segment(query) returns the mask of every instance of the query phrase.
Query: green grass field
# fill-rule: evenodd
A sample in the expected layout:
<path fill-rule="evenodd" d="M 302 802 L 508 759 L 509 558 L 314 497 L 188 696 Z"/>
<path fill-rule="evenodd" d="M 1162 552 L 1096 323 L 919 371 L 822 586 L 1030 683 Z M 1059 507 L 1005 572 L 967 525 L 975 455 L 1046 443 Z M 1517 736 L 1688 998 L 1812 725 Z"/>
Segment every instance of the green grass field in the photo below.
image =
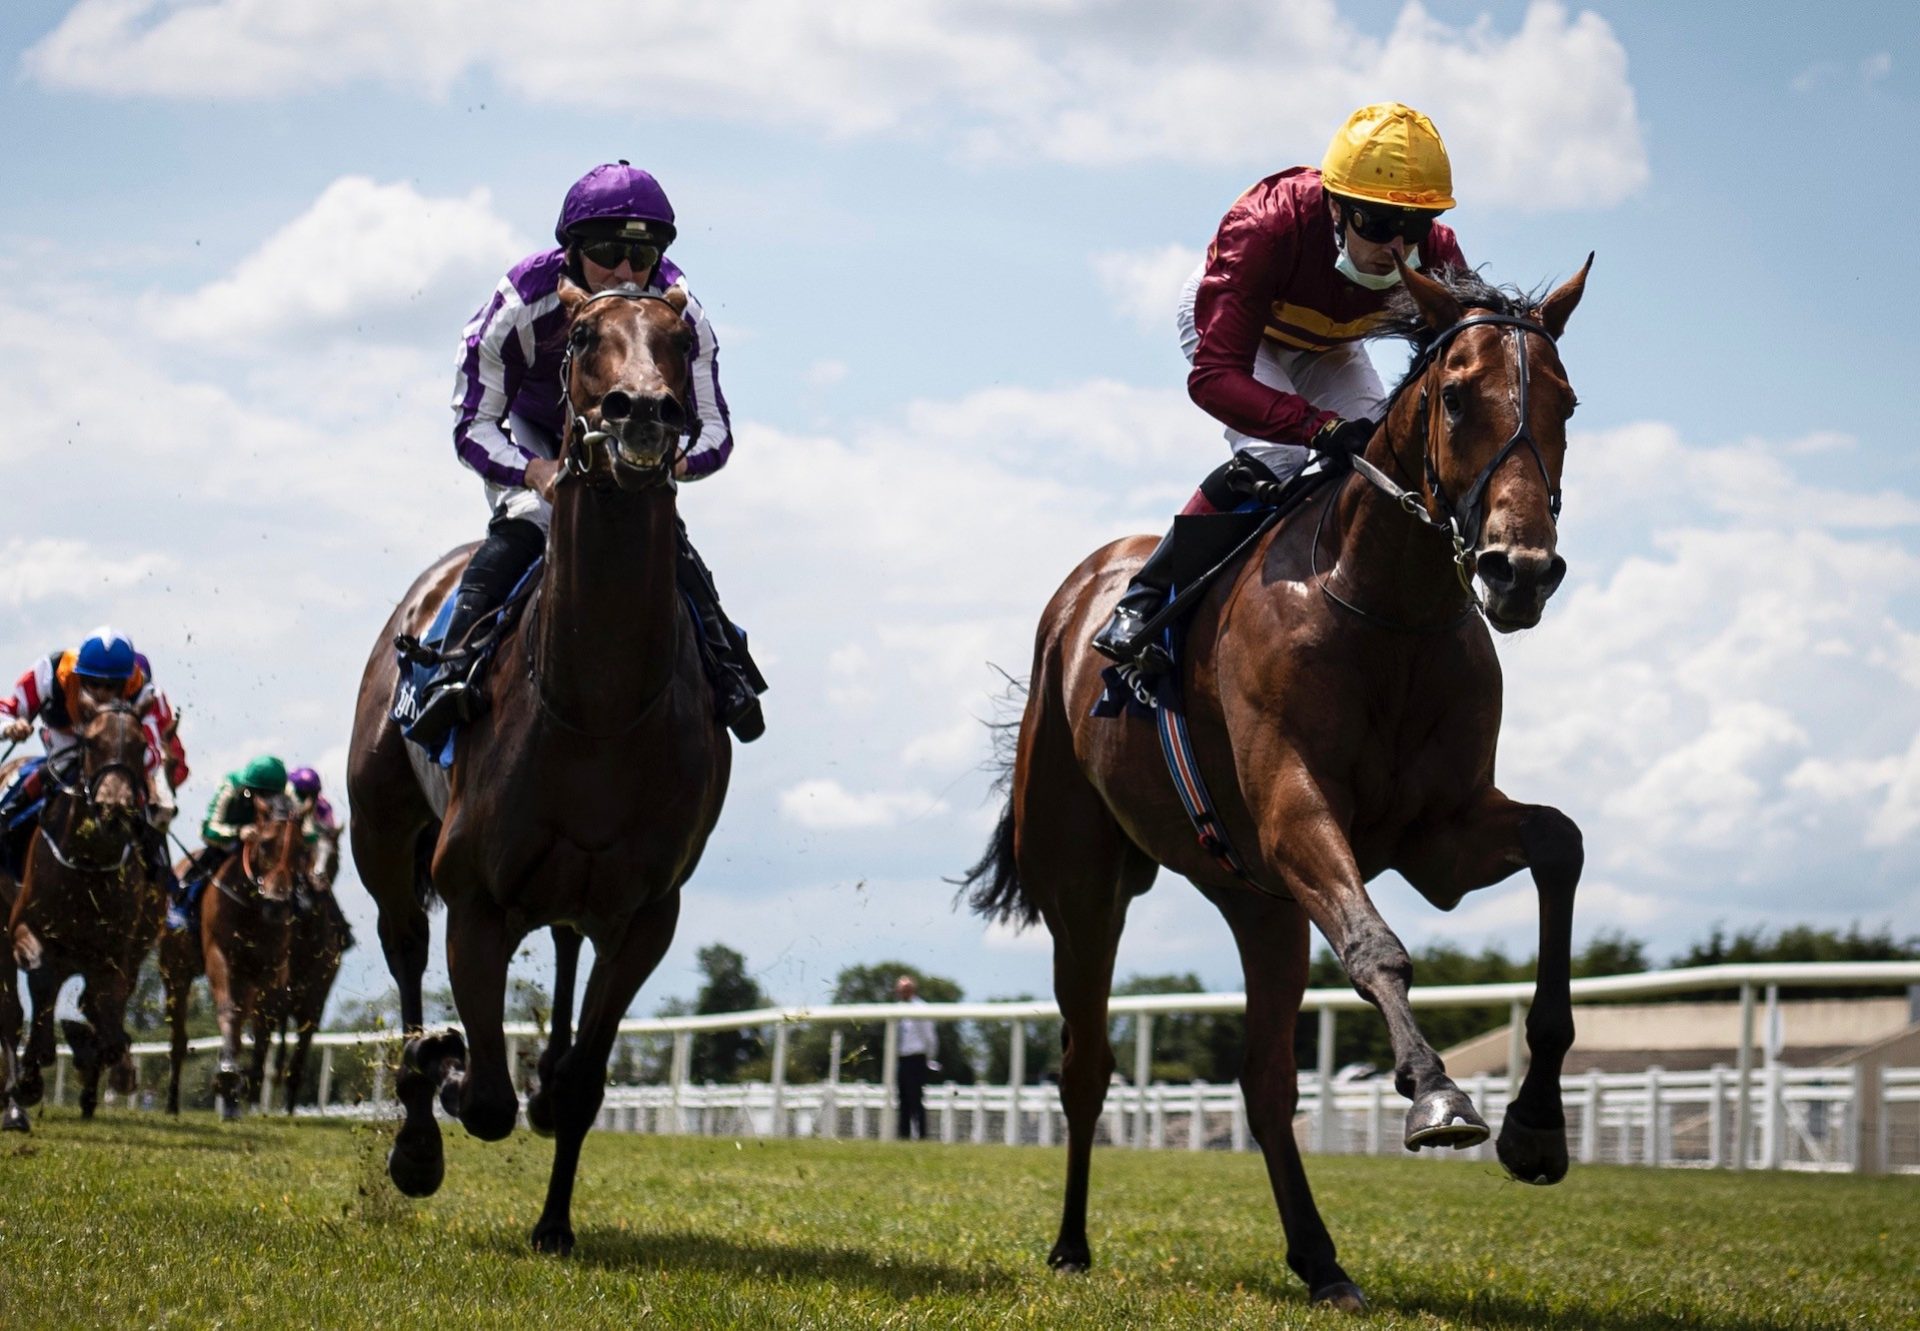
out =
<path fill-rule="evenodd" d="M 383 1178 L 388 1128 L 255 1120 L 241 1125 L 108 1111 L 92 1125 L 56 1109 L 28 1137 L 0 1140 L 0 1326 L 9 1327 L 606 1327 L 1276 1327 L 1329 1325 L 1284 1266 L 1277 1222 L 1258 1157 L 1103 1150 L 1095 1155 L 1091 1275 L 1061 1278 L 1044 1270 L 1064 1167 L 1059 1149 L 602 1136 L 589 1139 L 574 1215 L 579 1247 L 568 1261 L 536 1256 L 525 1241 L 542 1201 L 549 1147 L 526 1133 L 490 1147 L 450 1132 L 447 1186 L 424 1204 L 401 1200 Z M 1349 1269 L 1375 1303 L 1374 1326 L 1436 1328 L 1912 1328 L 1920 1325 L 1920 1181 L 1582 1168 L 1552 1191 L 1509 1184 L 1492 1163 L 1310 1158 L 1317 1195 Z"/>

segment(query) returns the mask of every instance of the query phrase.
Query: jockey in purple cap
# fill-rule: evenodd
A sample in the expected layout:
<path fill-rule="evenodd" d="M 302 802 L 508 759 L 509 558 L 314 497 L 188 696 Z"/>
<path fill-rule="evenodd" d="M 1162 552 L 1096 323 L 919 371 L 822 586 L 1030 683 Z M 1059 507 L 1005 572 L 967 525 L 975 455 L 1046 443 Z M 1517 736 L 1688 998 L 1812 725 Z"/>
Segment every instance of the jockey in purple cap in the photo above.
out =
<path fill-rule="evenodd" d="M 493 514 L 486 535 L 463 574 L 443 643 L 456 648 L 480 619 L 500 604 L 545 546 L 563 427 L 561 374 L 567 317 L 556 290 L 563 274 L 592 293 L 627 285 L 652 293 L 687 287 L 683 273 L 664 253 L 676 236 L 673 207 L 652 175 L 623 161 L 596 166 L 570 188 L 555 228 L 556 247 L 529 256 L 513 267 L 464 330 L 453 402 L 455 448 L 462 463 L 481 476 Z M 699 610 L 703 659 L 716 696 L 716 715 L 744 742 L 758 737 L 765 728 L 757 695 L 766 685 L 745 651 L 745 639 L 722 612 L 710 574 L 681 529 L 678 584 Z M 691 337 L 689 407 L 696 423 L 687 453 L 674 469 L 678 480 L 701 480 L 725 466 L 733 446 L 728 408 L 719 385 L 715 334 L 702 306 L 688 291 L 684 315 Z M 476 714 L 481 703 L 457 661 L 442 665 L 430 683 L 408 736 L 433 750 L 453 725 Z"/>
<path fill-rule="evenodd" d="M 339 864 L 339 848 L 343 827 L 335 811 L 322 792 L 322 779 L 316 769 L 303 765 L 289 772 L 288 781 L 303 821 L 303 835 L 315 847 L 309 876 L 313 886 L 321 890 L 331 890 Z"/>

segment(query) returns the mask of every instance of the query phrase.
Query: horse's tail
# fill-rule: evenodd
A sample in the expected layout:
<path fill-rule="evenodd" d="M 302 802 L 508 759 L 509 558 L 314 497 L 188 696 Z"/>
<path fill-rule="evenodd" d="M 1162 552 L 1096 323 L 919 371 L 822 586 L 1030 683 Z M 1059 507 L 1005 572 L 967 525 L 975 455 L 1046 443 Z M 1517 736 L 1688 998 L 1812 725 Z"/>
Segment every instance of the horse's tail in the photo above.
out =
<path fill-rule="evenodd" d="M 961 877 L 952 881 L 967 895 L 971 909 L 985 919 L 1027 927 L 1039 920 L 1039 907 L 1018 875 L 1015 854 L 1015 813 L 1012 787 L 1021 719 L 1003 714 L 1003 719 L 988 723 L 993 735 L 995 753 L 989 767 L 996 772 L 995 787 L 1007 790 L 1007 802 L 983 856 Z M 1024 698 L 1027 689 L 1022 682 L 1007 675 L 1008 688 L 1001 702 L 1004 707 Z"/>

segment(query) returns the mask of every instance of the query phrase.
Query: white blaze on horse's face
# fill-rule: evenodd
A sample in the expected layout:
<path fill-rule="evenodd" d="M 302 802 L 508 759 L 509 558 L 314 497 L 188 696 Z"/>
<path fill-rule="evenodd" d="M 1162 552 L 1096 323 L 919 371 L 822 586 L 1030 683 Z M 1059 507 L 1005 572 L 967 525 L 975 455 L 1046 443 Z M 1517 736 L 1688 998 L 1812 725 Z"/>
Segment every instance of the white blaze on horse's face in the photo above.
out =
<path fill-rule="evenodd" d="M 1564 580 L 1568 565 L 1557 551 L 1557 523 L 1552 500 L 1560 489 L 1566 448 L 1565 427 L 1574 399 L 1552 342 L 1537 332 L 1486 331 L 1498 339 L 1494 352 L 1504 363 L 1486 379 L 1497 401 L 1487 403 L 1498 426 L 1495 437 L 1506 440 L 1524 429 L 1534 447 L 1511 450 L 1487 482 L 1484 519 L 1473 569 L 1484 589 L 1484 606 L 1489 625 L 1504 632 L 1538 625 L 1547 602 Z M 1526 392 L 1519 392 L 1520 373 L 1527 374 Z M 1524 358 L 1518 346 L 1521 336 L 1527 340 Z M 1518 409 L 1524 404 L 1527 420 L 1521 422 Z"/>
<path fill-rule="evenodd" d="M 559 295 L 574 320 L 570 329 L 565 391 L 578 428 L 584 427 L 587 444 L 608 444 L 615 481 L 624 486 L 649 483 L 674 461 L 692 424 L 685 403 L 692 335 L 684 323 L 685 293 L 674 287 L 662 295 L 621 287 L 590 295 L 570 282 L 562 282 Z"/>

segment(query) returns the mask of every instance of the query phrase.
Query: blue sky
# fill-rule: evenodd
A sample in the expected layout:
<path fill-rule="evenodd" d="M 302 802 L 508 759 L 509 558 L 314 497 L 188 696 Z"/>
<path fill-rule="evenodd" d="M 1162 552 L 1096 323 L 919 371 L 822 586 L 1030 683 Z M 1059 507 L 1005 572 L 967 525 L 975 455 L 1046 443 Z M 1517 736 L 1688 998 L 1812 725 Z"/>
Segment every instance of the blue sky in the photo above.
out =
<path fill-rule="evenodd" d="M 457 331 L 513 258 L 545 241 L 563 188 L 591 163 L 624 155 L 658 174 L 682 216 L 675 256 L 717 321 L 739 443 L 732 465 L 682 507 L 774 678 L 768 739 L 738 752 L 734 789 L 671 953 L 638 1005 L 694 988 L 693 951 L 718 937 L 742 949 L 776 997 L 817 1000 L 843 963 L 897 955 L 955 975 L 973 996 L 1046 990 L 1044 942 L 984 935 L 939 881 L 975 856 L 992 814 L 981 773 L 995 662 L 1022 674 L 1037 609 L 1078 556 L 1111 535 L 1153 529 L 1222 453 L 1216 429 L 1186 401 L 1170 315 L 1176 285 L 1232 197 L 1263 173 L 1317 157 L 1351 105 L 1399 97 L 1430 112 L 1453 148 L 1463 248 L 1496 279 L 1533 287 L 1599 255 L 1564 353 L 1581 399 L 1566 479 L 1569 582 L 1539 631 L 1502 642 L 1509 701 L 1501 774 L 1512 794 L 1559 802 L 1586 827 L 1591 860 L 1579 931 L 1613 926 L 1675 948 L 1714 922 L 1920 925 L 1919 511 L 1906 381 L 1920 349 L 1904 223 L 1916 206 L 1912 132 L 1920 19 L 1876 4 L 1757 16 L 1749 7 L 1334 3 L 866 3 L 687 5 L 379 5 L 370 0 L 88 0 L 0 14 L 0 107 L 14 142 L 0 199 L 0 332 L 12 371 L 0 384 L 9 517 L 0 532 L 0 670 L 109 618 L 133 632 L 188 715 L 194 810 L 226 768 L 265 746 L 342 777 L 353 686 L 387 608 L 417 568 L 485 522 L 477 483 L 451 456 L 445 404 Z M 1121 971 L 1194 970 L 1216 988 L 1238 984 L 1227 933 L 1191 889 L 1165 878 L 1136 913 Z M 1530 947 L 1533 903 L 1524 883 L 1484 894 L 1444 917 L 1388 882 L 1377 895 L 1403 937 Z M 346 882 L 364 940 L 342 988 L 384 988 L 365 899 Z"/>

